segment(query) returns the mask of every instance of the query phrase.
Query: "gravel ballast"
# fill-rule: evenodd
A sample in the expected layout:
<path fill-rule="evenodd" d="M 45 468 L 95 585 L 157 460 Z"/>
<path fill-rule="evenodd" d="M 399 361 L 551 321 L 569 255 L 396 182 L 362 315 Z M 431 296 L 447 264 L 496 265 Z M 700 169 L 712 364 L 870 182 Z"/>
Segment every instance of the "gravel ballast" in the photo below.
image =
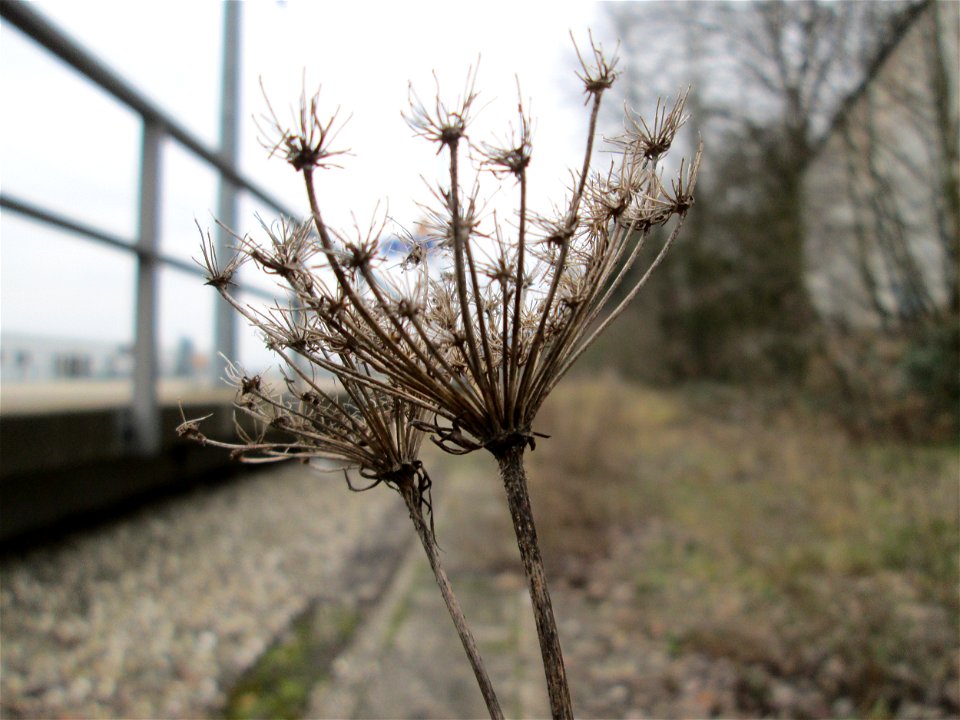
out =
<path fill-rule="evenodd" d="M 317 473 L 299 465 L 289 465 L 221 486 L 195 491 L 46 547 L 2 560 L 0 587 L 0 687 L 4 717 L 52 717 L 197 718 L 216 713 L 225 700 L 225 692 L 307 605 L 317 599 L 349 604 L 353 596 L 366 602 L 376 589 L 368 586 L 355 558 L 397 557 L 414 536 L 400 498 L 384 487 L 357 494 L 349 492 L 340 475 Z"/>

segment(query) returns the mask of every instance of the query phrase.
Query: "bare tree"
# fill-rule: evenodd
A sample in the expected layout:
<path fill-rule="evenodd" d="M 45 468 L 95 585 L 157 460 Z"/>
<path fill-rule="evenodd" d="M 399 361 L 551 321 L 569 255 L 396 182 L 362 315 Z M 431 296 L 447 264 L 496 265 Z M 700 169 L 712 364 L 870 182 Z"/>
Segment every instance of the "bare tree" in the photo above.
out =
<path fill-rule="evenodd" d="M 809 170 L 807 179 L 809 256 L 824 327 L 824 346 L 846 396 L 848 408 L 860 415 L 856 424 L 863 430 L 889 424 L 889 416 L 902 408 L 905 391 L 920 391 L 931 409 L 948 410 L 956 419 L 958 359 L 958 249 L 960 245 L 956 98 L 958 37 L 956 5 L 932 3 L 924 5 L 906 35 L 874 64 L 869 77 L 838 114 L 830 137 Z"/>
<path fill-rule="evenodd" d="M 702 344 L 700 333 L 712 334 L 716 343 L 728 342 L 747 354 L 752 344 L 759 344 L 778 379 L 803 377 L 807 357 L 814 346 L 815 314 L 805 280 L 804 175 L 848 98 L 856 92 L 877 61 L 900 38 L 925 3 L 834 3 L 809 1 L 731 3 L 615 3 L 608 5 L 610 20 L 632 62 L 625 85 L 628 101 L 637 102 L 657 82 L 692 84 L 693 121 L 712 149 L 710 180 L 701 190 L 698 217 L 671 267 L 674 282 L 667 290 L 672 297 L 661 305 L 671 310 L 681 332 L 688 326 L 687 353 Z M 709 372 L 721 350 L 713 346 L 712 351 L 702 348 L 696 367 Z M 677 60 L 664 64 L 661 57 L 672 52 Z M 718 317 L 718 298 L 726 315 Z M 743 358 L 725 367 L 743 366 Z"/>

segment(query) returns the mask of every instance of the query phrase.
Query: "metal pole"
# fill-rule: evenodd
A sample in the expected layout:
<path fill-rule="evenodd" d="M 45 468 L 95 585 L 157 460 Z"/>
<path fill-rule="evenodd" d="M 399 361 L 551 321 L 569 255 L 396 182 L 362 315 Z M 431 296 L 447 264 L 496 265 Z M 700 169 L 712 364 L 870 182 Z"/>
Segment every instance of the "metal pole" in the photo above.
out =
<path fill-rule="evenodd" d="M 158 363 L 157 318 L 158 270 L 156 256 L 160 236 L 161 154 L 164 131 L 159 123 L 144 120 L 143 130 L 140 187 L 137 281 L 133 382 L 132 425 L 132 449 L 140 454 L 149 455 L 158 453 L 160 445 L 160 418 L 157 393 Z"/>
<path fill-rule="evenodd" d="M 239 133 L 238 129 L 240 70 L 240 56 L 239 49 L 241 24 L 240 19 L 241 3 L 237 0 L 227 0 L 224 5 L 220 140 L 220 154 L 223 161 L 234 170 L 238 164 Z M 215 308 L 214 335 L 215 343 L 211 366 L 214 381 L 221 375 L 222 370 L 218 352 L 231 359 L 237 357 L 236 315 L 223 298 L 217 298 Z M 232 229 L 236 228 L 238 216 L 237 209 L 237 186 L 228 178 L 221 174 L 219 184 L 218 211 L 218 221 Z M 228 262 L 234 251 L 230 249 L 231 237 L 225 229 L 218 226 L 216 241 L 217 254 L 223 263 Z"/>

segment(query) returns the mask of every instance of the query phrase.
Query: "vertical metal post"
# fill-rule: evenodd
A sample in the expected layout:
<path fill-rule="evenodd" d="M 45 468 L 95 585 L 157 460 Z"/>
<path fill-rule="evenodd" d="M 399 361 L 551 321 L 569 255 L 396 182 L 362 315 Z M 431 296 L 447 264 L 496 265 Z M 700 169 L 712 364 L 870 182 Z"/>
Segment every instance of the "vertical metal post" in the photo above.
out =
<path fill-rule="evenodd" d="M 220 136 L 220 155 L 230 167 L 237 168 L 239 142 L 238 127 L 240 71 L 240 55 L 239 50 L 241 25 L 240 20 L 241 3 L 237 0 L 228 0 L 223 5 L 224 11 Z M 219 352 L 232 359 L 237 357 L 236 314 L 224 300 L 217 298 L 215 308 L 214 337 L 214 353 L 211 364 L 214 380 L 222 374 L 221 361 L 215 353 Z M 237 187 L 221 173 L 219 181 L 218 220 L 229 228 L 237 228 Z M 230 233 L 218 226 L 216 240 L 217 255 L 223 263 L 228 262 L 234 251 L 230 249 L 231 242 Z"/>
<path fill-rule="evenodd" d="M 146 455 L 155 454 L 160 448 L 160 417 L 157 394 L 158 362 L 157 321 L 158 270 L 156 257 L 160 232 L 161 160 L 163 129 L 159 123 L 144 118 L 141 163 L 137 279 L 132 411 L 133 431 L 132 443 L 134 451 Z"/>

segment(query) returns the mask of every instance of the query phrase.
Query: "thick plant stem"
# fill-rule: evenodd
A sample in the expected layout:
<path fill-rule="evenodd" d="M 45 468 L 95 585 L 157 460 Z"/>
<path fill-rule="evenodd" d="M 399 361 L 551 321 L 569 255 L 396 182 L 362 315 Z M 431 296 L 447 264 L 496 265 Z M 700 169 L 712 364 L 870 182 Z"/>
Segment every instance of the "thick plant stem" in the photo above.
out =
<path fill-rule="evenodd" d="M 574 717 L 560 643 L 547 584 L 529 497 L 523 463 L 524 444 L 515 444 L 495 449 L 494 453 L 498 462 L 501 479 L 504 485 L 522 561 L 529 585 L 545 674 L 552 717 L 556 719 Z"/>
<path fill-rule="evenodd" d="M 426 554 L 447 608 L 473 670 L 479 687 L 487 707 L 491 720 L 503 720 L 504 716 L 497 697 L 484 665 L 475 641 L 442 564 L 437 545 L 432 532 L 425 521 L 413 484 L 400 484 L 400 490 Z"/>

